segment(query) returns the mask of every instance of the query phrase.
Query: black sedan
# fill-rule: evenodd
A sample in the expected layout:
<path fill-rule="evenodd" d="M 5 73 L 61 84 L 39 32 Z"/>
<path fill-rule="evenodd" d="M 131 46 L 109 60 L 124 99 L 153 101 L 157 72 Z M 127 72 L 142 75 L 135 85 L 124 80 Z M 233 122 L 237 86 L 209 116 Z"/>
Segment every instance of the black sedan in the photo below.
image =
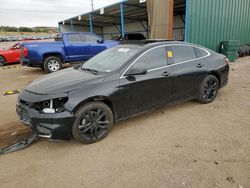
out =
<path fill-rule="evenodd" d="M 171 105 L 190 100 L 195 100 L 201 103 L 210 103 L 215 99 L 219 89 L 225 86 L 228 82 L 229 66 L 228 60 L 222 55 L 200 46 L 187 43 L 163 41 L 160 42 L 146 41 L 130 44 L 122 44 L 107 50 L 99 54 L 83 64 L 54 73 L 32 82 L 19 94 L 17 105 L 17 111 L 22 122 L 38 132 L 39 136 L 48 138 L 52 140 L 64 140 L 70 139 L 72 134 L 75 139 L 85 143 L 93 143 L 99 141 L 105 137 L 111 129 L 113 124 L 118 121 L 157 108 Z"/>

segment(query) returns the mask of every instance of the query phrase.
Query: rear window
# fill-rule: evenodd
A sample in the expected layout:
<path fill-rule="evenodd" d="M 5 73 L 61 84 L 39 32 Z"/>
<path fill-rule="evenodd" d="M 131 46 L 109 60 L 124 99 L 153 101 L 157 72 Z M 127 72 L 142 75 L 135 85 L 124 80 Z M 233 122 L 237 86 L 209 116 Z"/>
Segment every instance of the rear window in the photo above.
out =
<path fill-rule="evenodd" d="M 84 42 L 98 42 L 96 41 L 101 40 L 101 38 L 95 35 L 89 34 L 84 34 L 83 36 Z"/>
<path fill-rule="evenodd" d="M 198 48 L 194 48 L 196 53 L 197 58 L 203 57 L 207 55 L 208 55 L 206 51 Z"/>
<path fill-rule="evenodd" d="M 196 59 L 196 55 L 194 47 L 190 46 L 189 46 L 176 45 L 172 46 L 172 49 L 174 58 L 174 62 L 177 63 L 186 61 L 194 59 Z"/>
<path fill-rule="evenodd" d="M 81 39 L 81 38 L 80 34 L 68 34 L 67 37 L 68 41 L 71 42 L 82 42 Z"/>

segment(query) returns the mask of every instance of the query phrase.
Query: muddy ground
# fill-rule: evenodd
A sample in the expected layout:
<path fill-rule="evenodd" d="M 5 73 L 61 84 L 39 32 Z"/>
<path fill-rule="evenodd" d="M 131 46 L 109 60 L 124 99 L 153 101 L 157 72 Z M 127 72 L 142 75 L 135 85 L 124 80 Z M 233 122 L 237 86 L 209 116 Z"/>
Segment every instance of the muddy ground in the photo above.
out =
<path fill-rule="evenodd" d="M 9 154 L 0 156 L 0 177 L 1 187 L 107 187 L 150 187 L 205 187 L 246 188 L 250 187 L 250 57 L 240 59 L 231 65 L 231 69 L 229 85 L 221 90 L 217 98 L 212 104 L 202 105 L 195 102 L 188 102 L 183 104 L 149 113 L 118 123 L 104 140 L 98 143 L 90 145 L 85 145 L 72 140 L 68 142 L 49 142 L 45 139 L 40 139 L 35 143 L 24 150 Z M 43 76 L 44 72 L 37 68 L 18 67 L 7 69 L 0 69 L 0 145 L 2 146 L 15 141 L 27 133 L 27 129 L 20 123 L 15 112 L 15 107 L 17 95 L 3 96 L 5 90 L 21 89 L 33 79 Z"/>

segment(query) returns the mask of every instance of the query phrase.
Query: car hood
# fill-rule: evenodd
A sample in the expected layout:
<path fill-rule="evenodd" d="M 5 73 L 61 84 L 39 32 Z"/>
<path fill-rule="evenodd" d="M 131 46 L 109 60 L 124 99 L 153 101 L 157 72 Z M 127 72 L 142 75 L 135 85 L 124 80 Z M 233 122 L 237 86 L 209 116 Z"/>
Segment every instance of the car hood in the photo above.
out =
<path fill-rule="evenodd" d="M 102 81 L 106 77 L 103 75 L 95 75 L 89 72 L 78 70 L 73 68 L 69 68 L 58 72 L 47 75 L 41 78 L 31 82 L 31 83 L 24 88 L 27 91 L 38 94 L 43 95 L 52 95 L 66 93 L 75 90 L 79 89 L 88 85 L 94 84 L 94 83 Z"/>

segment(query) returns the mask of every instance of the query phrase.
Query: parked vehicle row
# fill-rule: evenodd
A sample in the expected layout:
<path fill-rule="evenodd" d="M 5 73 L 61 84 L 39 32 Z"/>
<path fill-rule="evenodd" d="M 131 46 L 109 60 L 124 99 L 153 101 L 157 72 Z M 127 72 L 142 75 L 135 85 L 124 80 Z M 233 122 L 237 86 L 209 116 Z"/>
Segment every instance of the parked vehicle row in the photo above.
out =
<path fill-rule="evenodd" d="M 71 138 L 71 134 L 77 140 L 81 142 L 90 144 L 101 140 L 107 136 L 111 129 L 113 124 L 123 119 L 140 114 L 159 107 L 172 105 L 189 100 L 195 100 L 204 104 L 212 102 L 217 96 L 219 89 L 227 85 L 229 70 L 229 63 L 225 56 L 199 46 L 182 42 L 150 41 L 142 41 L 135 44 L 120 44 L 103 51 L 86 62 L 77 66 L 60 71 L 46 76 L 30 83 L 19 95 L 16 109 L 22 122 L 29 127 L 37 131 L 39 136 L 48 138 L 52 140 L 67 140 Z M 76 35 L 72 38 L 79 38 Z"/>
<path fill-rule="evenodd" d="M 47 36 L 0 36 L 0 42 L 9 42 L 20 41 L 35 40 L 40 40 L 51 39 L 54 37 L 50 35 L 45 35 Z"/>

